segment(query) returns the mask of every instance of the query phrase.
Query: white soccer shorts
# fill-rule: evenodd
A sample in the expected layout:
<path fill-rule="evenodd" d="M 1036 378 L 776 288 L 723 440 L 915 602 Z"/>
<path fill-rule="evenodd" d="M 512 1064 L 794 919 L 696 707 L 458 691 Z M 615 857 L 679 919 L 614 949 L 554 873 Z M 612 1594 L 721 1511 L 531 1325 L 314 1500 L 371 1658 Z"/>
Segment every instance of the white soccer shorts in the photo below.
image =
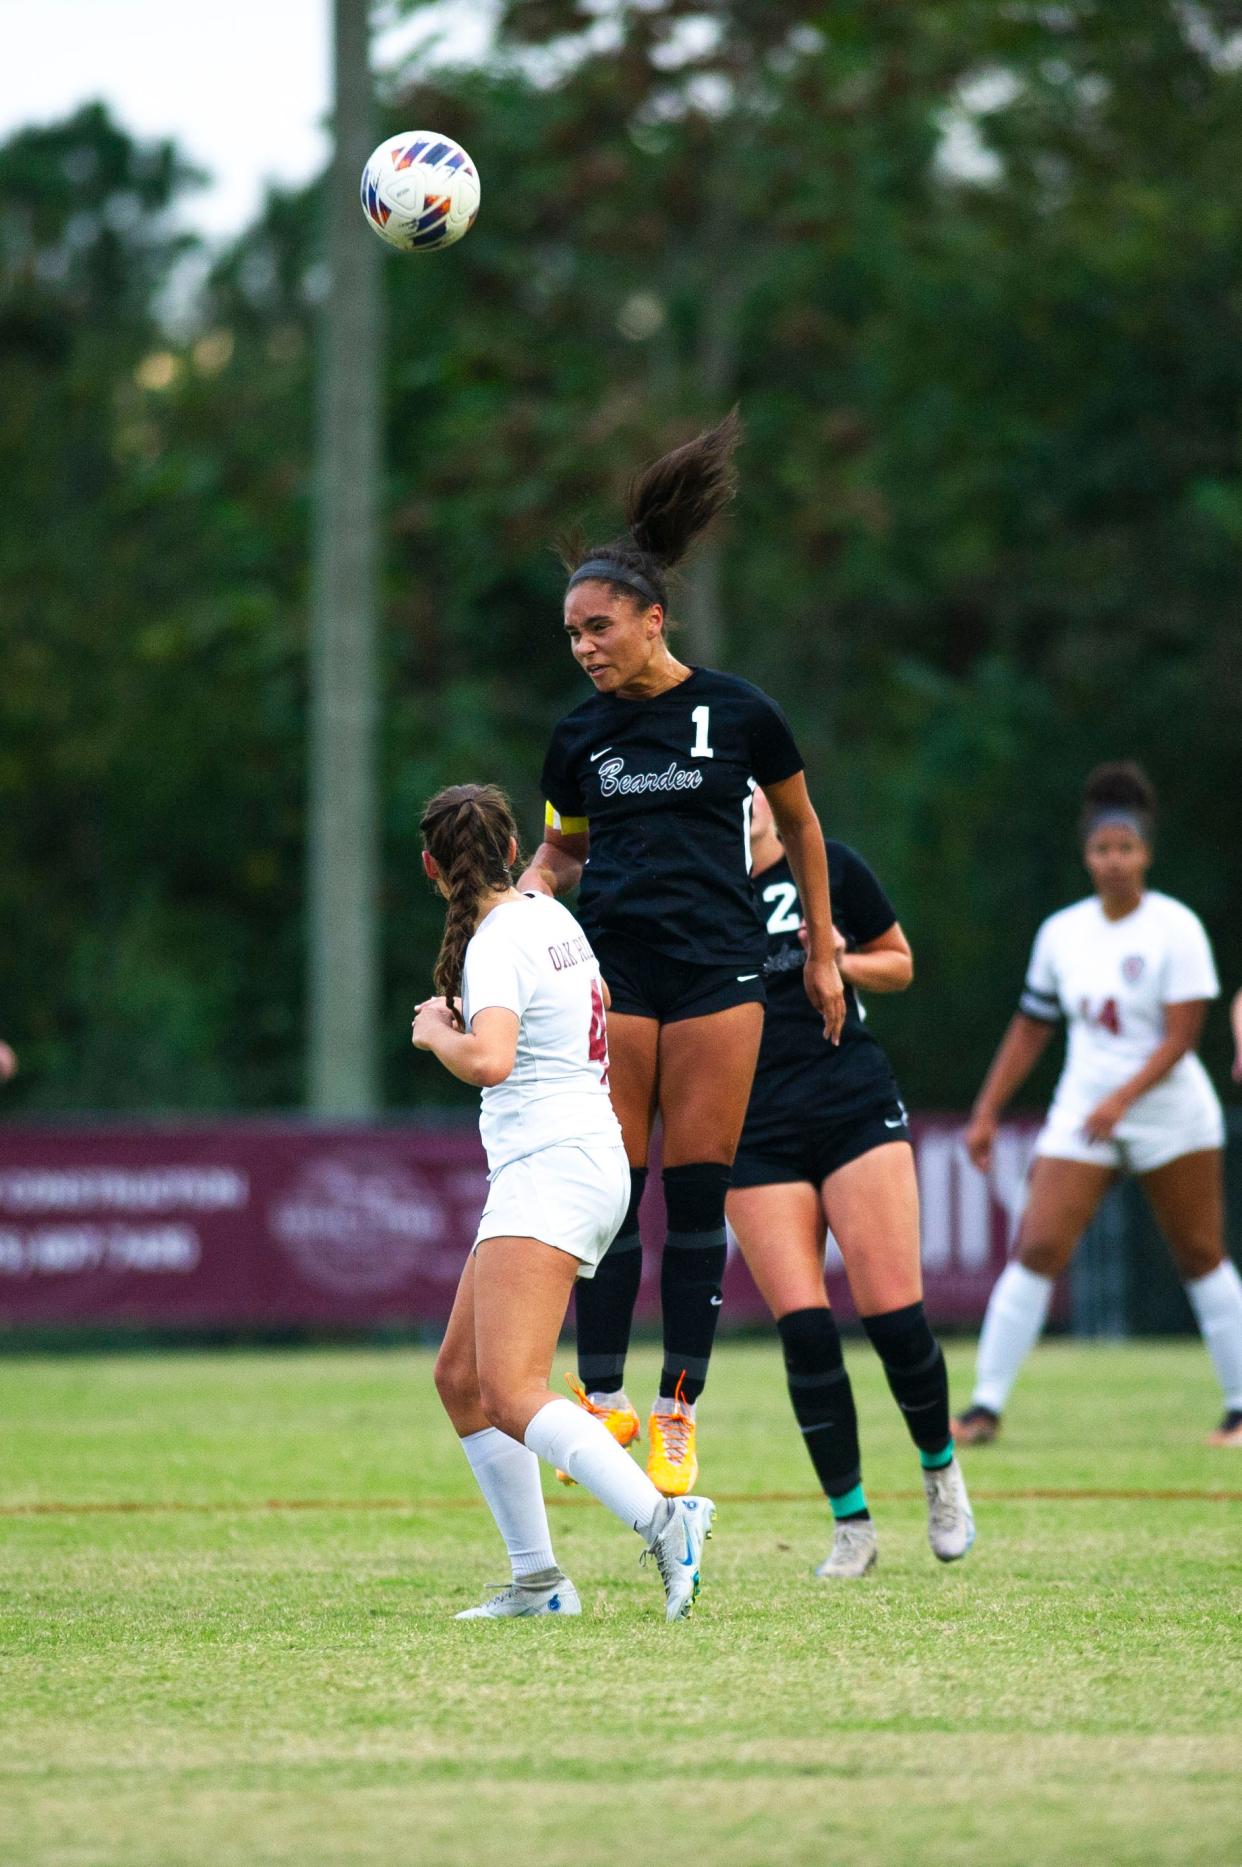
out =
<path fill-rule="evenodd" d="M 590 1278 L 624 1222 L 631 1191 L 629 1166 L 624 1147 L 608 1145 L 582 1146 L 558 1143 L 512 1161 L 497 1170 L 480 1220 L 475 1245 L 494 1236 L 533 1237 L 580 1260 L 579 1277 Z"/>
<path fill-rule="evenodd" d="M 1197 1056 L 1182 1060 L 1192 1068 L 1178 1068 L 1175 1079 L 1157 1084 L 1136 1102 L 1108 1140 L 1092 1142 L 1083 1134 L 1083 1122 L 1103 1097 L 1083 1095 L 1071 1081 L 1061 1083 L 1035 1146 L 1035 1155 L 1080 1161 L 1141 1175 L 1153 1171 L 1186 1154 L 1223 1147 L 1226 1133 L 1222 1108 L 1205 1070 Z"/>

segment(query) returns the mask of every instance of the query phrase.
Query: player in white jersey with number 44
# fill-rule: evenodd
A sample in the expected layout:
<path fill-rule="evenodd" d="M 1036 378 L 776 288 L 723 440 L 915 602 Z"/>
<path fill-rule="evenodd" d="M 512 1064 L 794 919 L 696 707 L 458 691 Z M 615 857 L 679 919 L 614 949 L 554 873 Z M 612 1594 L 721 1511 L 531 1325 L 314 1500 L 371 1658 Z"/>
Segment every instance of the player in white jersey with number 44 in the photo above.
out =
<path fill-rule="evenodd" d="M 669 1621 L 686 1618 L 698 1593 L 700 1556 L 716 1507 L 707 1497 L 664 1498 L 597 1417 L 549 1391 L 551 1362 L 576 1278 L 591 1277 L 624 1219 L 630 1195 L 629 1167 L 607 1085 L 606 992 L 591 945 L 569 910 L 544 895 L 523 895 L 511 884 L 518 839 L 505 794 L 490 786 L 462 785 L 437 793 L 423 813 L 424 868 L 448 903 L 444 938 L 435 974 L 438 995 L 417 1007 L 412 1041 L 482 1093 L 480 1126 L 489 1166 L 489 1194 L 436 1364 L 436 1386 L 509 1553 L 512 1579 L 458 1619 L 579 1614 L 578 1595 L 554 1558 L 540 1480 L 538 1457 L 566 1471 L 642 1538 L 662 1577 Z"/>
<path fill-rule="evenodd" d="M 1000 1111 L 1037 1062 L 1062 1017 L 1069 1024 L 1068 1056 L 1039 1139 L 1015 1255 L 992 1291 L 981 1335 L 972 1405 L 954 1424 L 958 1444 L 984 1443 L 997 1436 L 1003 1407 L 1024 1359 L 1043 1329 L 1053 1289 L 1110 1184 L 1122 1170 L 1136 1174 L 1172 1251 L 1223 1390 L 1224 1416 L 1208 1443 L 1242 1447 L 1242 1280 L 1223 1248 L 1222 1108 L 1196 1052 L 1207 1004 L 1220 993 L 1209 940 L 1199 918 L 1182 903 L 1148 888 L 1155 792 L 1137 765 L 1113 764 L 1099 767 L 1087 781 L 1082 824 L 1084 860 L 1096 889 L 1093 896 L 1051 916 L 1038 931 L 1020 1004 L 980 1092 L 964 1139 L 975 1165 L 987 1169 Z"/>

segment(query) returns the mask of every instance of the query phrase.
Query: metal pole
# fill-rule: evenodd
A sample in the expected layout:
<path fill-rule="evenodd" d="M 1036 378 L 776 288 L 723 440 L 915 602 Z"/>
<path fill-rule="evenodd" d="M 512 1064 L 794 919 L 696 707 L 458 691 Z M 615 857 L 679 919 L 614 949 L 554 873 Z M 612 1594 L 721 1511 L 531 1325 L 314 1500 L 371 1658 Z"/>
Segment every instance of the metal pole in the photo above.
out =
<path fill-rule="evenodd" d="M 374 143 L 369 58 L 369 0 L 333 0 L 334 144 L 324 201 L 328 285 L 319 332 L 315 518 L 311 586 L 308 874 L 308 1105 L 318 1115 L 361 1116 L 374 1112 L 379 1103 L 378 1023 L 377 578 L 377 508 L 380 480 L 380 246 L 366 226 L 357 201 L 361 168 Z"/>

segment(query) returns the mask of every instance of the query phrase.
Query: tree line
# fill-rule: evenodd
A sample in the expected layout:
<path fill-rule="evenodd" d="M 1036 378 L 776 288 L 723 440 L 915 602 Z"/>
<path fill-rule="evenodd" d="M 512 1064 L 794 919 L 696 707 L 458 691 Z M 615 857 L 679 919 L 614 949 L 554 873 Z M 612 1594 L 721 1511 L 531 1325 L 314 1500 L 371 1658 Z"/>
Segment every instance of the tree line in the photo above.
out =
<path fill-rule="evenodd" d="M 1242 978 L 1242 881 L 1234 855 L 1241 736 L 1242 350 L 1242 7 L 1172 5 L 790 5 L 761 0 L 584 9 L 574 0 L 509 0 L 483 63 L 391 75 L 388 127 L 433 124 L 467 144 L 484 179 L 480 222 L 451 253 L 384 265 L 384 1094 L 394 1109 L 446 1096 L 408 1052 L 409 1009 L 425 991 L 440 921 L 417 864 L 418 805 L 439 784 L 472 776 L 505 783 L 536 838 L 539 768 L 551 721 L 584 693 L 563 642 L 554 534 L 579 520 L 608 532 L 632 470 L 738 400 L 746 423 L 740 501 L 679 593 L 682 651 L 759 681 L 789 712 L 826 827 L 863 851 L 890 890 L 916 951 L 916 986 L 873 1014 L 916 1109 L 966 1102 L 1012 1005 L 1036 922 L 1084 889 L 1073 832 L 1082 776 L 1101 757 L 1140 757 L 1164 801 L 1156 881 L 1204 915 L 1228 984 Z M 183 306 L 188 246 L 175 217 L 197 178 L 175 146 L 141 142 L 98 105 L 0 147 L 0 927 L 0 1028 L 24 1057 L 7 1110 L 293 1108 L 303 1099 L 306 614 L 319 189 L 276 192 Z M 1227 1041 L 1216 1016 L 1206 1058 L 1221 1081 Z"/>

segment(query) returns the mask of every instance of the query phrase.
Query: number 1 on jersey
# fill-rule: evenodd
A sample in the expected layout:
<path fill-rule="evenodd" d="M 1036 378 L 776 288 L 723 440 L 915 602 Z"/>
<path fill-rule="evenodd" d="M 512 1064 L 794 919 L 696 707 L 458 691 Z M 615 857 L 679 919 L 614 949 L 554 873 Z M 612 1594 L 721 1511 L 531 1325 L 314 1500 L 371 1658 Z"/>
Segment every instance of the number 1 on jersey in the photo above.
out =
<path fill-rule="evenodd" d="M 689 756 L 696 758 L 714 758 L 714 752 L 709 742 L 710 706 L 705 703 L 692 709 L 691 717 L 696 729 Z"/>

